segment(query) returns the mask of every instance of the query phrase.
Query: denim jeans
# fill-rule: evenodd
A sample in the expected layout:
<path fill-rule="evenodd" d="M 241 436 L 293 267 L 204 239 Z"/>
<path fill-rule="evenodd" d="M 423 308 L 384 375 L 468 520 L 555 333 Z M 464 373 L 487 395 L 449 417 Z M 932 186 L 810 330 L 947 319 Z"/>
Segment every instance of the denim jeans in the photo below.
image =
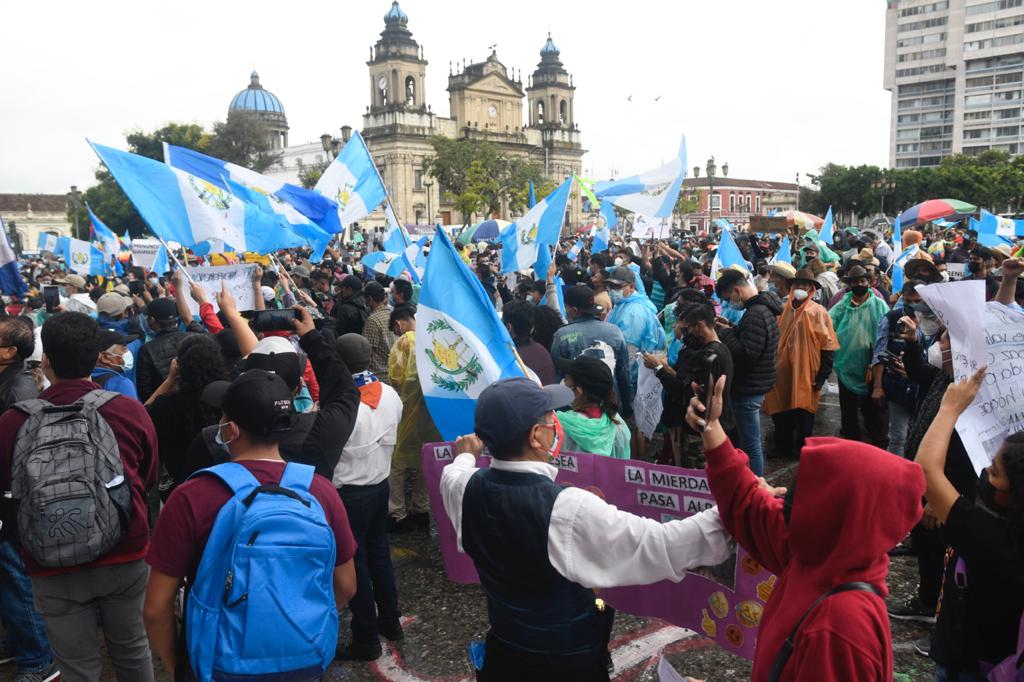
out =
<path fill-rule="evenodd" d="M 902 457 L 904 454 L 904 450 L 910 425 L 914 416 L 907 407 L 892 401 L 888 401 L 889 427 L 889 443 L 888 452 Z"/>
<path fill-rule="evenodd" d="M 761 438 L 761 421 L 760 413 L 764 395 L 732 395 L 731 397 L 735 426 L 729 434 L 733 444 L 748 455 L 751 470 L 758 476 L 763 476 L 763 452 Z"/>
<path fill-rule="evenodd" d="M 388 514 L 389 484 L 387 479 L 378 484 L 366 486 L 345 485 L 338 491 L 347 513 L 352 532 L 357 544 L 357 551 L 354 558 L 357 580 L 357 590 L 349 605 L 353 615 L 352 622 L 353 641 L 362 642 L 376 642 L 378 637 L 378 617 L 382 622 L 393 623 L 399 619 L 397 592 L 386 527 Z"/>
<path fill-rule="evenodd" d="M 49 665 L 53 658 L 42 619 L 33 606 L 32 586 L 20 556 L 13 543 L 0 541 L 0 619 L 3 623 L 7 641 L 13 650 L 18 673 L 36 672 Z"/>

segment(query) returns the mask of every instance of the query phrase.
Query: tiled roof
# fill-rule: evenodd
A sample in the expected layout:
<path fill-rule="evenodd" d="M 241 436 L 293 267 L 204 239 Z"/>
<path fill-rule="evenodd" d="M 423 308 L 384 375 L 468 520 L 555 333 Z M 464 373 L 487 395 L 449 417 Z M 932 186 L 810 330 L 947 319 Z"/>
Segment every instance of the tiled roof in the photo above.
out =
<path fill-rule="evenodd" d="M 716 176 L 713 185 L 717 188 L 732 187 L 744 189 L 757 189 L 769 191 L 798 191 L 799 187 L 794 183 L 749 180 Z M 703 188 L 708 186 L 708 178 L 703 176 L 698 178 L 685 178 L 683 188 Z"/>
<path fill-rule="evenodd" d="M 63 194 L 0 194 L 0 212 L 24 212 L 30 204 L 33 211 L 44 212 L 54 212 L 65 213 L 67 206 L 67 197 Z"/>

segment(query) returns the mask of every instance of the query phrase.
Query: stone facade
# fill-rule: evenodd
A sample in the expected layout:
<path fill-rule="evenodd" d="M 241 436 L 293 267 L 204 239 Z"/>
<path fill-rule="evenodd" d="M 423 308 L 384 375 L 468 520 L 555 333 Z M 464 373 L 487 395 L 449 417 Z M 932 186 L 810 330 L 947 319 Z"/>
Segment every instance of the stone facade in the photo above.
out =
<path fill-rule="evenodd" d="M 62 236 L 72 236 L 72 226 L 67 219 L 67 197 L 62 194 L 0 194 L 0 215 L 3 216 L 12 245 L 16 252 L 36 250 L 40 233 L 46 232 Z"/>

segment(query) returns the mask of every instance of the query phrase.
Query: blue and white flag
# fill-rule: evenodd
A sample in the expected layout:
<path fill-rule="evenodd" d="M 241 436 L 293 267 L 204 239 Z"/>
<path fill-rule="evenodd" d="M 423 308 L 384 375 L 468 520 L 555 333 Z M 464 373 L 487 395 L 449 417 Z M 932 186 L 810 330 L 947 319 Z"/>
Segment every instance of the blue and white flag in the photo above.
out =
<path fill-rule="evenodd" d="M 979 236 L 982 234 L 996 235 L 1000 237 L 1013 238 L 1016 234 L 1016 224 L 1013 219 L 1001 217 L 982 209 L 981 212 L 981 219 L 978 223 L 978 228 Z"/>
<path fill-rule="evenodd" d="M 536 204 L 535 187 L 533 181 L 529 179 L 528 184 L 528 208 L 533 208 Z"/>
<path fill-rule="evenodd" d="M 611 201 L 605 200 L 600 201 L 600 214 L 605 222 L 605 227 L 609 230 L 613 229 L 618 226 L 618 220 L 614 205 Z"/>
<path fill-rule="evenodd" d="M 583 250 L 584 246 L 582 239 L 578 239 L 578 240 L 569 250 L 567 256 L 570 261 L 576 262 L 581 251 Z"/>
<path fill-rule="evenodd" d="M 537 273 L 545 275 L 551 258 L 550 247 L 558 242 L 564 219 L 571 186 L 574 180 L 571 175 L 563 184 L 528 211 L 526 215 L 504 229 L 500 236 L 502 244 L 502 272 L 525 271 L 532 266 Z"/>
<path fill-rule="evenodd" d="M 524 376 L 515 354 L 512 340 L 481 283 L 465 264 L 443 230 L 438 229 L 433 240 L 417 310 L 416 361 L 420 383 L 427 407 L 442 438 L 448 440 L 473 432 L 475 403 L 481 392 L 498 379 Z"/>
<path fill-rule="evenodd" d="M 792 258 L 791 245 L 788 235 L 783 237 L 775 254 L 769 261 L 769 265 L 784 263 L 788 265 L 791 264 Z"/>
<path fill-rule="evenodd" d="M 0 230 L 4 234 L 0 242 L 0 293 L 20 298 L 26 294 L 28 290 L 27 284 L 22 277 L 18 265 L 18 260 L 11 246 L 7 229 L 1 215 L 0 218 Z"/>
<path fill-rule="evenodd" d="M 731 231 L 735 230 L 734 226 L 732 225 L 730 221 L 724 218 L 717 218 L 713 220 L 713 224 L 719 228 L 723 232 Z"/>
<path fill-rule="evenodd" d="M 825 217 L 823 225 L 819 233 L 819 240 L 830 245 L 833 244 L 833 220 L 832 207 L 830 206 Z"/>
<path fill-rule="evenodd" d="M 336 202 L 340 225 L 344 228 L 361 219 L 379 207 L 387 199 L 387 193 L 376 166 L 361 136 L 357 130 L 338 155 L 321 176 L 315 187 L 317 191 Z"/>
<path fill-rule="evenodd" d="M 657 169 L 623 179 L 595 183 L 593 190 L 595 195 L 601 199 L 609 198 L 615 205 L 632 212 L 658 218 L 667 218 L 671 216 L 676 204 L 686 173 L 687 155 L 685 135 L 681 140 L 677 155 L 671 162 Z"/>
<path fill-rule="evenodd" d="M 895 293 L 901 292 L 904 281 L 904 269 L 907 262 L 918 255 L 920 250 L 918 244 L 913 244 L 894 258 L 891 268 L 892 284 L 892 292 Z"/>
<path fill-rule="evenodd" d="M 901 222 L 898 216 L 894 219 L 893 229 L 892 244 L 893 258 L 898 257 L 902 251 Z"/>
<path fill-rule="evenodd" d="M 169 260 L 167 250 L 165 246 L 161 245 L 158 250 L 154 261 L 150 271 L 162 275 L 170 270 Z"/>
<path fill-rule="evenodd" d="M 260 221 L 267 220 L 278 223 L 278 230 L 259 230 L 260 239 L 252 242 L 245 250 L 267 253 L 274 251 L 308 245 L 313 251 L 312 262 L 319 262 L 332 236 L 323 230 L 298 211 L 272 194 L 265 193 L 226 178 L 227 190 L 247 203 L 246 212 L 251 211 L 249 205 L 262 212 L 260 217 L 246 216 L 247 224 L 254 224 Z"/>
<path fill-rule="evenodd" d="M 103 252 L 98 249 L 90 242 L 68 237 L 59 237 L 57 254 L 63 256 L 66 268 L 81 275 L 106 275 L 108 271 Z"/>
<path fill-rule="evenodd" d="M 117 259 L 120 252 L 120 239 L 92 212 L 90 207 L 86 204 L 87 212 L 90 219 L 92 240 L 94 244 L 103 254 L 106 270 L 105 274 L 114 274 L 119 275 L 123 274 L 123 269 Z"/>
<path fill-rule="evenodd" d="M 385 207 L 386 229 L 382 243 L 383 250 L 401 254 L 412 242 L 404 226 L 400 224 L 389 201 Z"/>
<path fill-rule="evenodd" d="M 749 275 L 751 270 L 750 265 L 746 262 L 731 233 L 727 230 L 722 230 L 720 243 L 712 263 L 712 276 L 717 280 L 720 270 L 732 267 L 740 267 Z"/>
<path fill-rule="evenodd" d="M 365 268 L 371 269 L 375 272 L 394 278 L 398 277 L 406 268 L 406 263 L 402 254 L 383 251 L 376 251 L 367 254 L 361 258 L 361 262 Z"/>
<path fill-rule="evenodd" d="M 56 253 L 58 248 L 58 236 L 54 234 L 46 232 L 41 232 L 39 235 L 37 245 L 37 250 L 41 252 L 45 251 L 52 253 Z"/>
<path fill-rule="evenodd" d="M 426 262 L 426 257 L 424 253 L 424 248 L 430 236 L 425 236 L 416 242 L 407 246 L 402 255 L 405 263 L 406 270 L 409 272 L 414 284 L 420 284 L 424 275 Z"/>
<path fill-rule="evenodd" d="M 235 164 L 211 157 L 196 151 L 164 143 L 163 147 L 165 163 L 204 180 L 222 189 L 230 191 L 226 181 L 230 180 L 245 186 L 273 196 L 328 232 L 335 233 L 341 230 L 337 204 L 331 199 L 318 192 L 278 180 Z M 296 222 L 293 217 L 289 222 Z"/>

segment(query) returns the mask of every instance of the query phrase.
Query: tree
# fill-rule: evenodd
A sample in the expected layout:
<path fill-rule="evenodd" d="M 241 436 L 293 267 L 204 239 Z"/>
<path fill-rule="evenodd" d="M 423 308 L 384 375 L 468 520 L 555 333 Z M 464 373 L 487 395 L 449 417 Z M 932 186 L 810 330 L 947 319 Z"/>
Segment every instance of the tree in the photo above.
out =
<path fill-rule="evenodd" d="M 255 113 L 246 111 L 231 111 L 226 121 L 219 121 L 214 124 L 214 131 L 208 147 L 209 154 L 218 158 L 262 173 L 280 161 L 281 153 L 272 151 L 269 129 L 258 117 Z"/>
<path fill-rule="evenodd" d="M 695 212 L 699 211 L 699 197 L 695 194 L 684 191 L 680 191 L 678 198 L 673 209 L 673 213 L 677 219 Z"/>
<path fill-rule="evenodd" d="M 307 189 L 313 189 L 331 162 L 327 160 L 310 165 L 300 165 L 299 178 L 302 186 Z"/>

